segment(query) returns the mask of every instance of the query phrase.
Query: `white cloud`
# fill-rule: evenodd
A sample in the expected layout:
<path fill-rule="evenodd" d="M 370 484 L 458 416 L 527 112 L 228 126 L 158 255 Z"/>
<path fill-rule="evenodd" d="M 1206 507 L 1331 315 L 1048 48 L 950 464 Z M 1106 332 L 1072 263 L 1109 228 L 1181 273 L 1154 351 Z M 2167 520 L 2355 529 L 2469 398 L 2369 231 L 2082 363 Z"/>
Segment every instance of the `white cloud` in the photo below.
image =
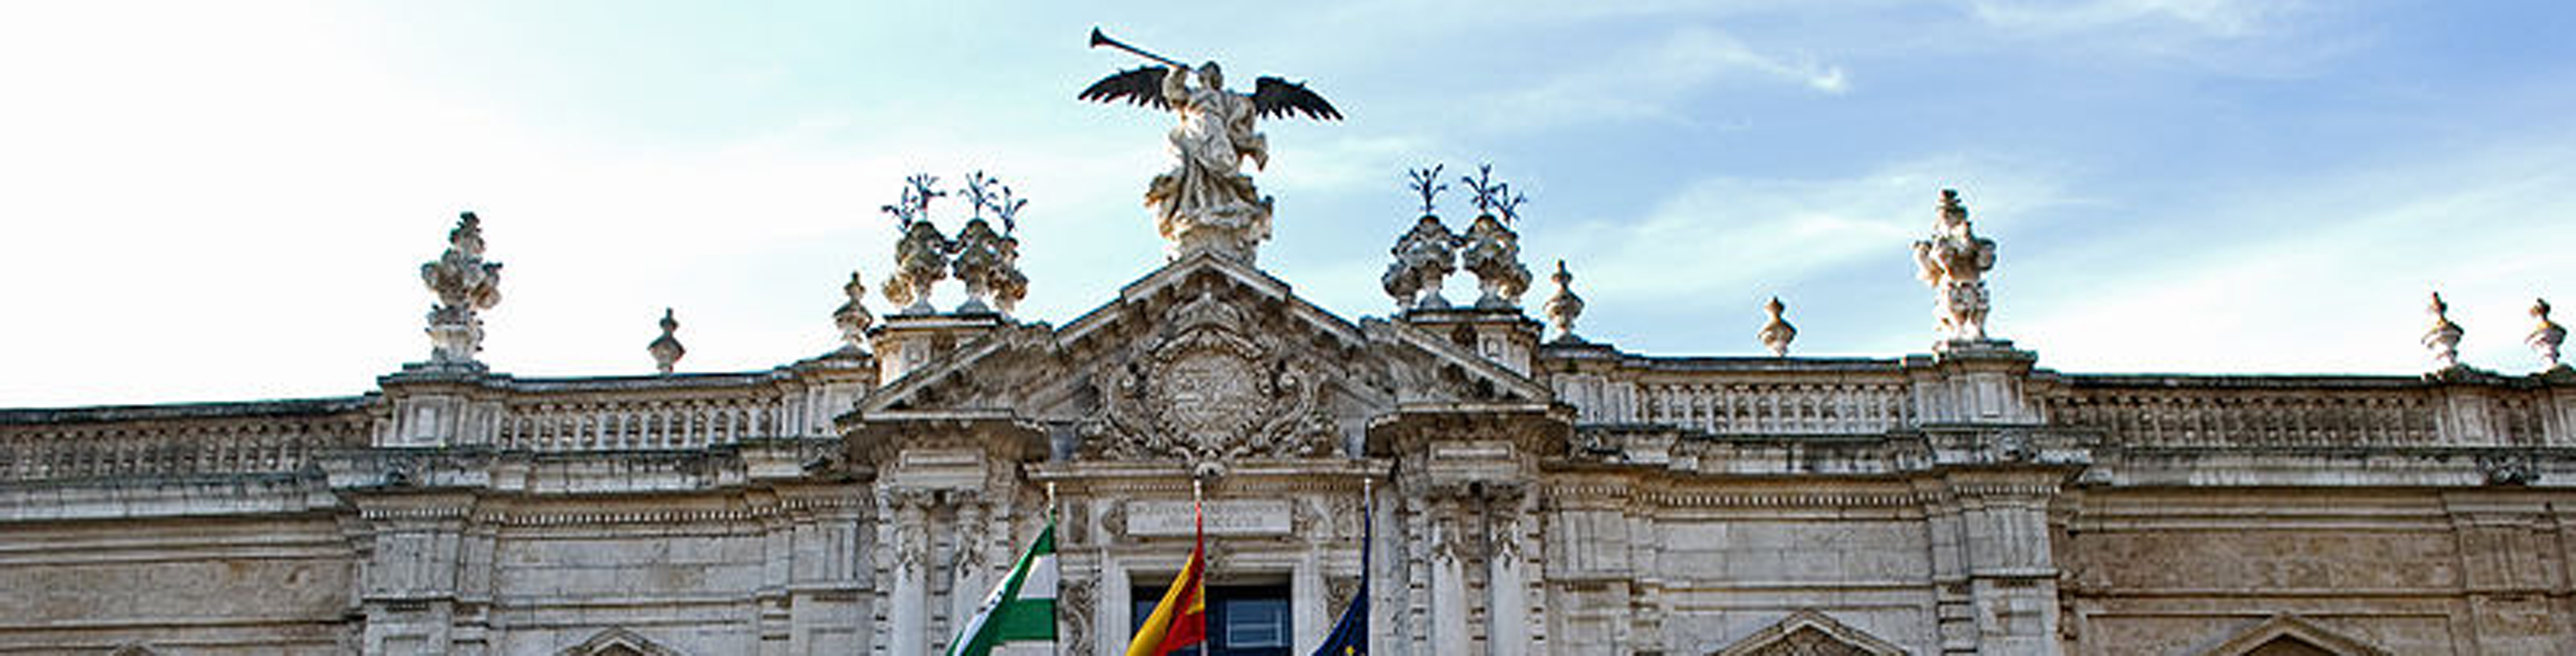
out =
<path fill-rule="evenodd" d="M 2087 371 L 2273 372 L 2278 371 L 2404 372 L 2423 370 L 2426 352 L 2416 343 L 2427 326 L 2426 294 L 2439 290 L 2452 305 L 2451 319 L 2467 328 L 2463 357 L 2475 366 L 2527 372 L 2536 360 L 2521 343 L 2533 323 L 2524 313 L 2534 297 L 2567 293 L 2567 258 L 2551 245 L 2576 244 L 2576 223 L 2553 218 L 2576 203 L 2576 174 L 2565 147 L 2546 147 L 2460 155 L 2409 167 L 2269 188 L 2263 197 L 2173 209 L 2205 215 L 2205 225 L 2247 228 L 2208 230 L 2190 246 L 2100 251 L 2042 260 L 2009 273 L 2026 294 L 1999 293 L 1999 307 L 2022 306 L 2001 328 L 2040 350 L 2050 366 Z M 2294 217 L 2301 221 L 2295 229 L 2260 232 L 2249 228 Z"/>
<path fill-rule="evenodd" d="M 2299 0 L 1975 0 L 1971 5 L 1974 18 L 2005 29 L 2063 33 L 2111 29 L 2133 29 L 2174 26 L 2214 38 L 2240 38 L 2259 35 L 2278 26 L 2278 21 L 2305 5 Z"/>
<path fill-rule="evenodd" d="M 1552 77 L 1536 80 L 1485 104 L 1514 110 L 1483 115 L 1492 124 L 1504 127 L 1533 127 L 1575 122 L 1648 118 L 1676 121 L 1691 121 L 1677 105 L 1694 90 L 1727 80 L 1747 79 L 1790 83 L 1820 94 L 1837 95 L 1851 91 L 1851 77 L 1841 66 L 1824 63 L 1810 55 L 1766 53 L 1727 33 L 1697 25 L 1677 28 L 1654 40 L 1635 43 L 1603 55 L 1583 59 L 1584 64 L 1561 69 Z"/>

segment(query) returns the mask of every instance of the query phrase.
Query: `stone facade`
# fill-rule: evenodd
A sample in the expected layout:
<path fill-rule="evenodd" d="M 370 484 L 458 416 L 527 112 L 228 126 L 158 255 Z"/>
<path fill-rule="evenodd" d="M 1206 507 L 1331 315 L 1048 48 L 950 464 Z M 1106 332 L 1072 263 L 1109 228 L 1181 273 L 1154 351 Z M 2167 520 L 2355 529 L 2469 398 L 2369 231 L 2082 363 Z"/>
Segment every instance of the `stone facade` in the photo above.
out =
<path fill-rule="evenodd" d="M 838 317 L 853 343 L 812 359 L 761 372 L 549 379 L 496 374 L 472 359 L 469 312 L 431 318 L 435 358 L 383 377 L 362 397 L 223 404 L 0 411 L 0 654 L 935 654 L 1054 507 L 1059 518 L 1063 655 L 1121 653 L 1139 588 L 1169 578 L 1189 551 L 1192 484 L 1203 486 L 1214 581 L 1286 586 L 1298 653 L 1310 649 L 1368 576 L 1377 651 L 1392 654 L 2548 654 L 2576 647 L 2576 371 L 2508 376 L 2451 364 L 2427 376 L 2160 376 L 2064 374 L 1985 332 L 1982 282 L 1994 250 L 1944 198 L 1945 244 L 1924 247 L 1927 264 L 1944 330 L 1932 352 L 1891 358 L 1653 357 L 1572 336 L 1575 301 L 1560 264 L 1553 340 L 1516 305 L 1527 270 L 1497 261 L 1477 304 L 1430 303 L 1437 279 L 1400 290 L 1394 317 L 1346 319 L 1305 301 L 1246 257 L 1184 253 L 1063 326 L 1017 320 L 980 302 L 946 314 L 930 308 L 928 264 L 896 277 L 906 309 L 872 319 L 855 274 Z M 1427 259 L 1398 268 L 1455 270 Z"/>

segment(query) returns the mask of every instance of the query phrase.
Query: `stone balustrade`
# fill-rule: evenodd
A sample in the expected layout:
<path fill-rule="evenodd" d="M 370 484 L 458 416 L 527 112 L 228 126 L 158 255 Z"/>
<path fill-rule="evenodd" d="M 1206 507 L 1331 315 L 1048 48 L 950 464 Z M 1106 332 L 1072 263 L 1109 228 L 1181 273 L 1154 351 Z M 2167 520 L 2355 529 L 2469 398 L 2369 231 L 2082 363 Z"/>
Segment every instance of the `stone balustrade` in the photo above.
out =
<path fill-rule="evenodd" d="M 1891 361 L 1828 359 L 1629 359 L 1614 368 L 1561 373 L 1550 378 L 1560 400 L 1575 407 L 1579 426 L 1651 425 L 1715 435 L 1880 435 L 1914 426 L 1916 413 L 1913 392 L 1898 363 Z"/>
<path fill-rule="evenodd" d="M 297 473 L 307 470 L 321 454 L 340 449 L 365 447 L 368 442 L 371 398 L 352 398 L 129 408 L 0 411 L 0 482 L 70 479 Z"/>
<path fill-rule="evenodd" d="M 371 447 L 394 428 L 399 391 L 362 397 L 165 406 L 0 410 L 0 482 L 101 478 L 287 474 L 310 471 L 328 452 Z M 830 437 L 832 417 L 853 406 L 865 383 L 770 372 L 638 378 L 556 379 L 490 378 L 482 388 L 493 411 L 477 414 L 450 447 L 486 448 L 503 452 L 592 452 L 702 449 L 760 439 Z"/>
<path fill-rule="evenodd" d="M 1679 427 L 1714 434 L 1819 434 L 1852 435 L 1882 434 L 1911 425 L 1911 398 L 1903 381 L 1853 382 L 1786 380 L 1743 382 L 1662 382 L 1637 385 L 1635 410 L 1641 423 Z"/>
<path fill-rule="evenodd" d="M 493 442 L 501 450 L 545 452 L 696 449 L 741 442 L 747 438 L 785 436 L 792 404 L 779 399 L 739 395 L 711 395 L 680 398 L 621 399 L 613 397 L 573 402 L 560 402 L 539 397 L 508 405 Z"/>
<path fill-rule="evenodd" d="M 2104 445 L 2137 448 L 2428 447 L 2576 446 L 2576 392 L 2560 381 L 2486 375 L 2469 381 L 2405 376 L 2194 376 L 2062 374 L 2041 370 L 2020 377 L 2039 413 L 2004 423 L 2037 422 L 2099 435 Z M 1830 359 L 1696 358 L 1640 358 L 1595 347 L 1557 350 L 1549 380 L 1560 401 L 1574 407 L 1577 426 L 1666 429 L 1709 436 L 1864 436 L 1906 431 L 1941 421 L 1933 410 L 1950 373 L 1908 361 Z"/>
<path fill-rule="evenodd" d="M 2109 443 L 2135 447 L 2238 447 L 2420 446 L 2440 444 L 2439 400 L 2432 389 L 2420 385 L 2344 383 L 2331 391 L 2296 386 L 2296 379 L 2277 381 L 2288 385 L 2201 385 L 2177 388 L 2146 380 L 2097 379 L 2070 388 L 2070 393 L 2048 397 L 2044 404 L 2054 423 L 2100 430 Z"/>
<path fill-rule="evenodd" d="M 2576 413 L 2567 403 L 2572 396 L 2550 387 L 2519 385 L 2508 379 L 2478 383 L 2447 382 L 2414 377 L 2309 376 L 2084 376 L 2066 376 L 2064 386 L 2042 399 L 2052 424 L 2101 431 L 2107 444 L 2151 448 L 2248 447 L 2470 447 L 2567 445 L 2576 441 L 2564 433 L 2552 437 L 2554 418 Z"/>

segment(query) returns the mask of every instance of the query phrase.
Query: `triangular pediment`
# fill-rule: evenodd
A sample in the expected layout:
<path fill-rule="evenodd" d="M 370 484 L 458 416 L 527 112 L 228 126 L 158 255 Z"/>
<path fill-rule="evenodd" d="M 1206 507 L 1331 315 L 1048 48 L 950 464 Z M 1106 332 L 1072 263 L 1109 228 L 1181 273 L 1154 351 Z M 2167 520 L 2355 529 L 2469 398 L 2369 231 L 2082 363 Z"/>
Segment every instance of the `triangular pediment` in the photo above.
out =
<path fill-rule="evenodd" d="M 1846 625 L 1815 609 L 1801 609 L 1713 654 L 1717 656 L 1897 656 L 1908 653 L 1899 646 Z"/>
<path fill-rule="evenodd" d="M 2276 615 L 2233 632 L 2228 638 L 2207 649 L 2197 652 L 2214 656 L 2378 656 L 2390 653 L 2357 639 L 2334 632 L 2306 618 L 2295 615 Z"/>
<path fill-rule="evenodd" d="M 1485 360 L 1455 341 L 1381 318 L 1350 322 L 1295 295 L 1287 284 L 1249 265 L 1201 255 L 1172 263 L 1122 288 L 1118 298 L 1057 329 L 1041 324 L 1001 326 L 926 362 L 860 401 L 859 421 L 964 412 L 1005 414 L 1018 422 L 1069 428 L 1083 437 L 1080 453 L 1128 458 L 1313 457 L 1345 453 L 1370 419 L 1391 412 L 1402 403 L 1487 401 L 1546 402 L 1548 388 Z"/>
<path fill-rule="evenodd" d="M 557 656 L 682 656 L 681 652 L 648 640 L 633 632 L 622 628 L 611 628 L 594 635 L 581 643 L 556 652 Z"/>

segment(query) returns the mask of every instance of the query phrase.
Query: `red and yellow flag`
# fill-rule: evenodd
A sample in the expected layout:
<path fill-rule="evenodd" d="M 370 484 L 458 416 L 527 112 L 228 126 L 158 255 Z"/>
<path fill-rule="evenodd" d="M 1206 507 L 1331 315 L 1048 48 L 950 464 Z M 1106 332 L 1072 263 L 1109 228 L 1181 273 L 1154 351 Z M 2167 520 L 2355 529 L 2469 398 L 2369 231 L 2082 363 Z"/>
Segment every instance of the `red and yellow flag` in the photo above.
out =
<path fill-rule="evenodd" d="M 1127 651 L 1127 656 L 1160 656 L 1201 643 L 1205 640 L 1204 537 L 1202 522 L 1194 550 L 1153 612 L 1138 629 Z"/>

